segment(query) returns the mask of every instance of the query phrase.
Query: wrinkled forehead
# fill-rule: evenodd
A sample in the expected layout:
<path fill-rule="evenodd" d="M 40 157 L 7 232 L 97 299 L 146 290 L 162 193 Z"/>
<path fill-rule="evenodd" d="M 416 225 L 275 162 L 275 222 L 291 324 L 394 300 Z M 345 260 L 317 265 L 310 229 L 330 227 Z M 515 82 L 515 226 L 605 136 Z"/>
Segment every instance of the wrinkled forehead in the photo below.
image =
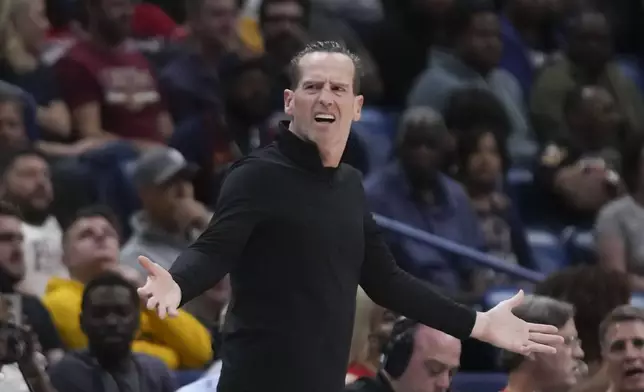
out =
<path fill-rule="evenodd" d="M 323 82 L 347 84 L 352 84 L 355 74 L 355 66 L 351 58 L 344 54 L 337 53 L 314 52 L 305 55 L 300 59 L 299 64 L 300 83 L 307 82 Z"/>
<path fill-rule="evenodd" d="M 604 344 L 610 345 L 616 342 L 637 339 L 644 340 L 644 322 L 640 321 L 623 321 L 621 322 L 617 322 L 609 326 L 604 337 Z"/>

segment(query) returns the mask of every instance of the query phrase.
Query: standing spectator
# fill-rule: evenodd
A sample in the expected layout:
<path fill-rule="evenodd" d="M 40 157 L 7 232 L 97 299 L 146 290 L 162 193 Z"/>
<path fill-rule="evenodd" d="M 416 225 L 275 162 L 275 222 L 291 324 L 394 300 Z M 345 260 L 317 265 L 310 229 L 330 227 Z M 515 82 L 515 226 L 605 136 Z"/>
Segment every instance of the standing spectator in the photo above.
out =
<path fill-rule="evenodd" d="M 38 105 L 37 120 L 44 137 L 64 139 L 68 138 L 71 133 L 70 115 L 67 107 L 61 97 L 56 79 L 52 69 L 40 61 L 40 57 L 44 48 L 46 33 L 49 25 L 45 12 L 44 0 L 7 0 L 0 3 L 0 15 L 4 14 L 8 16 L 7 20 L 0 20 L 0 75 L 1 79 L 20 87 L 32 95 Z"/>
<path fill-rule="evenodd" d="M 21 228 L 22 223 L 18 211 L 6 203 L 0 201 L 0 293 L 19 296 L 24 326 L 28 325 L 34 333 L 37 344 L 51 364 L 62 358 L 63 347 L 50 315 L 39 299 L 30 295 L 19 293 L 16 289 L 18 284 L 24 277 L 26 269 L 24 259 L 24 253 L 22 248 L 24 239 Z"/>
<path fill-rule="evenodd" d="M 564 112 L 565 95 L 577 87 L 589 85 L 601 86 L 613 95 L 619 110 L 626 120 L 627 127 L 630 132 L 640 132 L 644 126 L 644 103 L 636 85 L 625 76 L 613 58 L 610 27 L 604 15 L 594 11 L 582 11 L 573 17 L 568 25 L 567 38 L 568 44 L 564 58 L 543 70 L 535 82 L 530 99 L 530 109 L 537 137 L 541 141 L 555 140 L 569 135 Z"/>
<path fill-rule="evenodd" d="M 137 146 L 144 147 L 164 142 L 172 134 L 173 128 L 171 118 L 164 109 L 154 74 L 146 58 L 128 43 L 132 10 L 131 0 L 84 0 L 87 7 L 88 19 L 88 37 L 77 42 L 56 65 L 57 73 L 64 97 L 72 112 L 73 125 L 83 139 L 89 140 L 86 146 L 88 151 L 109 141 L 121 138 L 134 142 Z"/>
<path fill-rule="evenodd" d="M 20 150 L 13 152 L 3 152 L 0 174 L 0 193 L 8 201 L 18 207 L 23 221 L 22 230 L 24 238 L 23 249 L 26 268 L 25 278 L 20 285 L 20 289 L 28 293 L 41 297 L 45 292 L 47 281 L 52 277 L 68 277 L 67 272 L 62 262 L 62 229 L 57 219 L 52 214 L 52 204 L 54 197 L 50 166 L 41 154 L 32 150 Z"/>
<path fill-rule="evenodd" d="M 605 318 L 600 327 L 599 336 L 602 352 L 602 356 L 607 365 L 610 390 L 615 392 L 640 391 L 644 390 L 644 352 L 643 348 L 644 342 L 644 310 L 628 305 L 624 305 L 615 309 Z M 599 388 L 587 392 L 600 392 Z"/>
<path fill-rule="evenodd" d="M 345 392 L 448 392 L 452 379 L 460 365 L 461 342 L 451 336 L 406 318 L 401 318 L 396 322 L 383 354 L 383 364 L 375 378 L 364 377 L 346 387 Z"/>
<path fill-rule="evenodd" d="M 508 164 L 504 142 L 498 135 L 499 131 L 492 129 L 486 129 L 485 124 L 481 124 L 481 128 L 466 130 L 462 129 L 468 136 L 459 140 L 460 178 L 469 196 L 477 216 L 488 252 L 509 263 L 534 269 L 531 251 L 526 241 L 525 232 L 516 208 L 508 195 L 501 190 L 499 184 L 503 183 L 505 169 Z M 489 269 L 482 268 L 477 274 L 475 281 L 476 287 L 475 292 L 483 292 L 493 285 L 501 285 L 510 283 L 509 277 Z"/>
<path fill-rule="evenodd" d="M 557 349 L 557 353 L 553 355 L 544 355 L 538 354 L 529 359 L 515 353 L 503 352 L 502 361 L 504 367 L 509 373 L 509 379 L 505 392 L 550 391 L 566 390 L 575 385 L 585 369 L 582 361 L 584 354 L 574 321 L 574 308 L 570 304 L 546 297 L 531 296 L 525 298 L 522 304 L 512 310 L 515 315 L 525 321 L 533 323 L 546 323 L 558 327 L 560 335 L 564 337 L 564 341 Z"/>
<path fill-rule="evenodd" d="M 376 173 L 366 181 L 365 190 L 371 210 L 377 213 L 466 246 L 483 250 L 485 245 L 476 214 L 465 191 L 460 184 L 439 172 L 443 158 L 448 132 L 439 114 L 430 108 L 418 107 L 408 110 L 404 113 L 397 139 L 397 159 L 391 165 Z M 455 295 L 463 290 L 469 291 L 472 271 L 466 258 L 398 236 L 390 236 L 388 241 L 395 258 L 402 268 L 414 275 L 434 284 L 447 293 Z"/>
<path fill-rule="evenodd" d="M 119 274 L 109 273 L 98 276 L 89 282 L 83 291 L 80 318 L 81 327 L 88 339 L 88 350 L 69 353 L 57 364 L 49 370 L 53 386 L 59 391 L 104 391 L 140 391 L 173 392 L 177 389 L 173 378 L 166 365 L 158 359 L 146 355 L 132 352 L 132 346 L 139 327 L 140 301 L 133 285 Z"/>
<path fill-rule="evenodd" d="M 644 149 L 644 137 L 638 135 L 627 142 L 624 147 L 622 167 L 623 179 L 629 193 L 611 202 L 602 208 L 597 218 L 595 227 L 599 256 L 599 262 L 605 267 L 627 273 L 629 277 L 631 288 L 636 291 L 644 291 L 644 177 L 642 153 Z"/>
<path fill-rule="evenodd" d="M 532 138 L 521 88 L 515 78 L 509 72 L 498 68 L 502 53 L 499 18 L 491 1 L 483 0 L 456 0 L 450 21 L 450 51 L 432 51 L 429 68 L 421 75 L 409 94 L 407 102 L 408 106 L 429 106 L 443 113 L 452 94 L 461 88 L 476 87 L 488 89 L 496 95 L 502 103 L 511 123 L 511 146 L 529 142 Z"/>
<path fill-rule="evenodd" d="M 59 334 L 68 349 L 82 349 L 88 346 L 88 336 L 79 321 L 78 315 L 82 312 L 83 291 L 86 284 L 105 272 L 114 271 L 123 271 L 123 266 L 119 266 L 119 236 L 111 213 L 101 208 L 87 208 L 80 211 L 65 232 L 64 241 L 64 261 L 69 270 L 71 279 L 53 279 L 49 282 L 44 302 L 51 314 Z M 134 352 L 148 354 L 160 359 L 171 369 L 200 369 L 210 361 L 212 355 L 210 335 L 206 329 L 190 315 L 182 310 L 176 318 L 162 320 L 153 312 L 141 308 L 140 317 L 140 327 L 132 346 Z M 139 276 L 135 274 L 128 279 L 138 282 Z"/>
<path fill-rule="evenodd" d="M 573 225 L 588 228 L 592 227 L 599 209 L 622 192 L 622 182 L 619 175 L 621 164 L 620 145 L 621 137 L 621 117 L 616 107 L 615 101 L 608 91 L 598 86 L 581 86 L 568 92 L 563 103 L 568 135 L 549 142 L 542 151 L 539 165 L 535 173 L 536 181 L 545 192 L 552 216 L 551 220 L 564 225 Z"/>

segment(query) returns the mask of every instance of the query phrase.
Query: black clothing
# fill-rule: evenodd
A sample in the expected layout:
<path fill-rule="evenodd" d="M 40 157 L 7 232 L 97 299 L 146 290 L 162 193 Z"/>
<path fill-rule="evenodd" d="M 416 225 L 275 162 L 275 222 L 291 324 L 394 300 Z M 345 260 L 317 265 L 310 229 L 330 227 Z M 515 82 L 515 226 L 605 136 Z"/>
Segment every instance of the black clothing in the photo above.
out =
<path fill-rule="evenodd" d="M 382 374 L 378 373 L 378 375 L 374 378 L 363 377 L 348 385 L 346 387 L 344 391 L 347 392 L 395 392 L 389 382 Z"/>
<path fill-rule="evenodd" d="M 220 392 L 257 392 L 267 390 L 286 392 L 338 392 L 343 389 L 351 339 L 357 287 L 359 283 L 376 303 L 459 338 L 469 337 L 475 320 L 475 312 L 440 296 L 425 284 L 398 268 L 389 252 L 367 207 L 359 171 L 346 164 L 333 168 L 323 168 L 317 147 L 296 137 L 282 125 L 278 140 L 265 148 L 257 150 L 233 165 L 223 185 L 212 222 L 198 240 L 178 258 L 170 271 L 182 291 L 182 305 L 213 286 L 230 271 L 233 294 L 224 326 L 223 367 L 219 387 Z"/>

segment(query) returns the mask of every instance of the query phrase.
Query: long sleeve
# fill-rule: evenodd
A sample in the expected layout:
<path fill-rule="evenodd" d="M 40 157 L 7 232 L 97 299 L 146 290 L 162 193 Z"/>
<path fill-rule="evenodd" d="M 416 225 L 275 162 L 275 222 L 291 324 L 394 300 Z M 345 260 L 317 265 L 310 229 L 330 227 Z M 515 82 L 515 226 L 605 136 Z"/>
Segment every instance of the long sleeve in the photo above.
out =
<path fill-rule="evenodd" d="M 247 158 L 234 165 L 224 181 L 213 217 L 208 227 L 194 243 L 177 258 L 170 270 L 173 277 L 181 289 L 182 296 L 181 305 L 185 304 L 213 286 L 232 270 L 233 266 L 239 259 L 248 240 L 257 224 L 261 221 L 267 212 L 262 197 L 266 190 L 262 173 L 261 164 L 253 164 L 253 158 Z"/>
<path fill-rule="evenodd" d="M 371 299 L 379 305 L 408 317 L 460 339 L 464 339 L 470 336 L 477 314 L 472 310 L 456 303 L 438 293 L 420 280 L 405 272 L 397 266 L 371 214 L 366 213 L 364 223 L 365 247 L 365 259 L 362 267 L 360 284 Z"/>

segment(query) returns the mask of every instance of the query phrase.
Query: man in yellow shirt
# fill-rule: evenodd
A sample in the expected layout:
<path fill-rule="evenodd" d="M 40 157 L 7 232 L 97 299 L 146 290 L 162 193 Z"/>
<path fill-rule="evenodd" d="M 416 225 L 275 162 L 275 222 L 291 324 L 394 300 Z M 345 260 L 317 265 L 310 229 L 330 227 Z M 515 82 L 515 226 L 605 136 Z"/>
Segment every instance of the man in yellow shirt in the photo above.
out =
<path fill-rule="evenodd" d="M 64 255 L 63 261 L 68 269 L 71 279 L 54 278 L 49 281 L 43 302 L 49 310 L 61 338 L 68 349 L 80 349 L 87 347 L 87 338 L 81 329 L 80 322 L 82 295 L 85 284 L 106 271 L 120 271 L 127 279 L 135 280 L 139 277 L 133 272 L 124 270 L 119 264 L 119 235 L 110 212 L 97 207 L 92 207 L 79 212 L 64 233 L 63 244 Z M 181 312 L 177 318 L 161 320 L 154 312 L 147 311 L 142 307 L 139 331 L 132 347 L 133 351 L 150 355 L 159 358 L 171 369 L 201 369 L 211 360 L 212 350 L 210 334 L 198 321 L 186 312 Z"/>

